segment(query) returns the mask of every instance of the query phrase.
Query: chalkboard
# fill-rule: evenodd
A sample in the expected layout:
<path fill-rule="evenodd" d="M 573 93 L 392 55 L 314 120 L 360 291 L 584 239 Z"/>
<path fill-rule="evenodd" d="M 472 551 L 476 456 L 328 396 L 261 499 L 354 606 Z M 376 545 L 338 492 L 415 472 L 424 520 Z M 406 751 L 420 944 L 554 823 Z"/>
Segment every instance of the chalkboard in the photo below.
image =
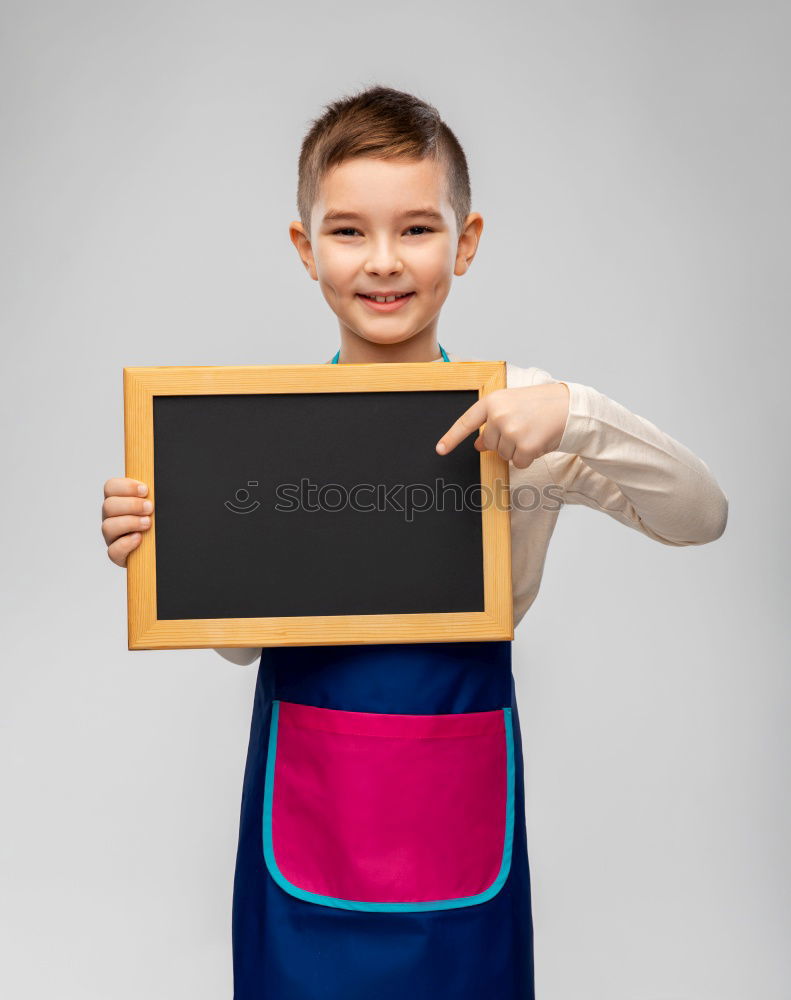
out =
<path fill-rule="evenodd" d="M 496 476 L 507 483 L 508 465 L 492 453 L 478 453 L 473 433 L 445 457 L 435 453 L 435 442 L 480 395 L 504 383 L 504 361 L 368 365 L 254 366 L 243 368 L 124 368 L 127 475 L 148 482 L 154 506 L 152 527 L 128 561 L 129 649 L 399 641 L 445 641 L 512 637 L 508 509 L 491 502 Z"/>

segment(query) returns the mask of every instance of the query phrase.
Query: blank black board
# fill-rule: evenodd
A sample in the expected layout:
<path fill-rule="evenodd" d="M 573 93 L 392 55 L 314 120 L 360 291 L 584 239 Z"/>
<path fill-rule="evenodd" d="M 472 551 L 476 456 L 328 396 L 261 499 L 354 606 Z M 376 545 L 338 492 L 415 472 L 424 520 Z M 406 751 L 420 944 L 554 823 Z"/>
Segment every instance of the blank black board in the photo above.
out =
<path fill-rule="evenodd" d="M 484 610 L 480 453 L 474 448 L 475 432 L 446 456 L 437 455 L 434 445 L 458 417 L 478 399 L 477 390 L 179 395 L 154 396 L 155 533 L 157 617 L 162 620 L 365 614 L 479 612 Z M 426 510 L 404 511 L 408 487 Z M 300 484 L 303 498 L 313 497 L 314 510 L 300 500 Z M 352 494 L 353 486 L 375 487 Z"/>

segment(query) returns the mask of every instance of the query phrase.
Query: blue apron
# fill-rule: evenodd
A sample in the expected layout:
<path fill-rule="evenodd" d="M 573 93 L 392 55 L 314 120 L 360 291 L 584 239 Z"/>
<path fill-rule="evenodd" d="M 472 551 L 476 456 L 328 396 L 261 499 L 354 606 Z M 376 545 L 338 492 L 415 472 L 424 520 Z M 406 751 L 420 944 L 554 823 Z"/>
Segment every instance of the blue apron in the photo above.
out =
<path fill-rule="evenodd" d="M 233 899 L 234 1000 L 482 1000 L 534 1000 L 533 931 L 525 814 L 522 748 L 509 641 L 263 647 L 258 670 L 243 788 Z"/>

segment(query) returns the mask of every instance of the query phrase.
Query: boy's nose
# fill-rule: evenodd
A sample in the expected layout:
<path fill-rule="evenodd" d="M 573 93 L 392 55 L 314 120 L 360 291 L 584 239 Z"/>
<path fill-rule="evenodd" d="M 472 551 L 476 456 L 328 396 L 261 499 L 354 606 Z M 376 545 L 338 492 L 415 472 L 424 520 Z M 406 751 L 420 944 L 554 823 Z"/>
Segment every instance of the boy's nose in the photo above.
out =
<path fill-rule="evenodd" d="M 383 262 L 378 262 L 377 264 L 366 267 L 366 275 L 373 276 L 398 275 L 403 272 L 403 266 L 398 262 L 391 263 Z"/>
<path fill-rule="evenodd" d="M 403 265 L 394 249 L 387 247 L 381 247 L 371 254 L 365 266 L 366 273 L 380 275 L 398 273 L 402 271 Z"/>

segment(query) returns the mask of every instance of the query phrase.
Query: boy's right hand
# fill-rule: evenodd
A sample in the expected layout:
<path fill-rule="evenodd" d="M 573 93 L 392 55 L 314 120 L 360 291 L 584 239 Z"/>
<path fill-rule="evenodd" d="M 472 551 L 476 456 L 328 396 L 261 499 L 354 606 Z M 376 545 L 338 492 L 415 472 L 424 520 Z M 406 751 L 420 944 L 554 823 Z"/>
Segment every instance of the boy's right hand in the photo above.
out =
<path fill-rule="evenodd" d="M 147 485 L 131 478 L 111 478 L 104 483 L 104 501 L 102 507 L 102 534 L 107 545 L 107 553 L 112 562 L 121 567 L 125 567 L 128 554 L 139 545 L 142 537 L 141 531 L 149 530 L 151 520 L 149 516 L 154 509 L 151 501 L 144 499 L 148 491 Z"/>

